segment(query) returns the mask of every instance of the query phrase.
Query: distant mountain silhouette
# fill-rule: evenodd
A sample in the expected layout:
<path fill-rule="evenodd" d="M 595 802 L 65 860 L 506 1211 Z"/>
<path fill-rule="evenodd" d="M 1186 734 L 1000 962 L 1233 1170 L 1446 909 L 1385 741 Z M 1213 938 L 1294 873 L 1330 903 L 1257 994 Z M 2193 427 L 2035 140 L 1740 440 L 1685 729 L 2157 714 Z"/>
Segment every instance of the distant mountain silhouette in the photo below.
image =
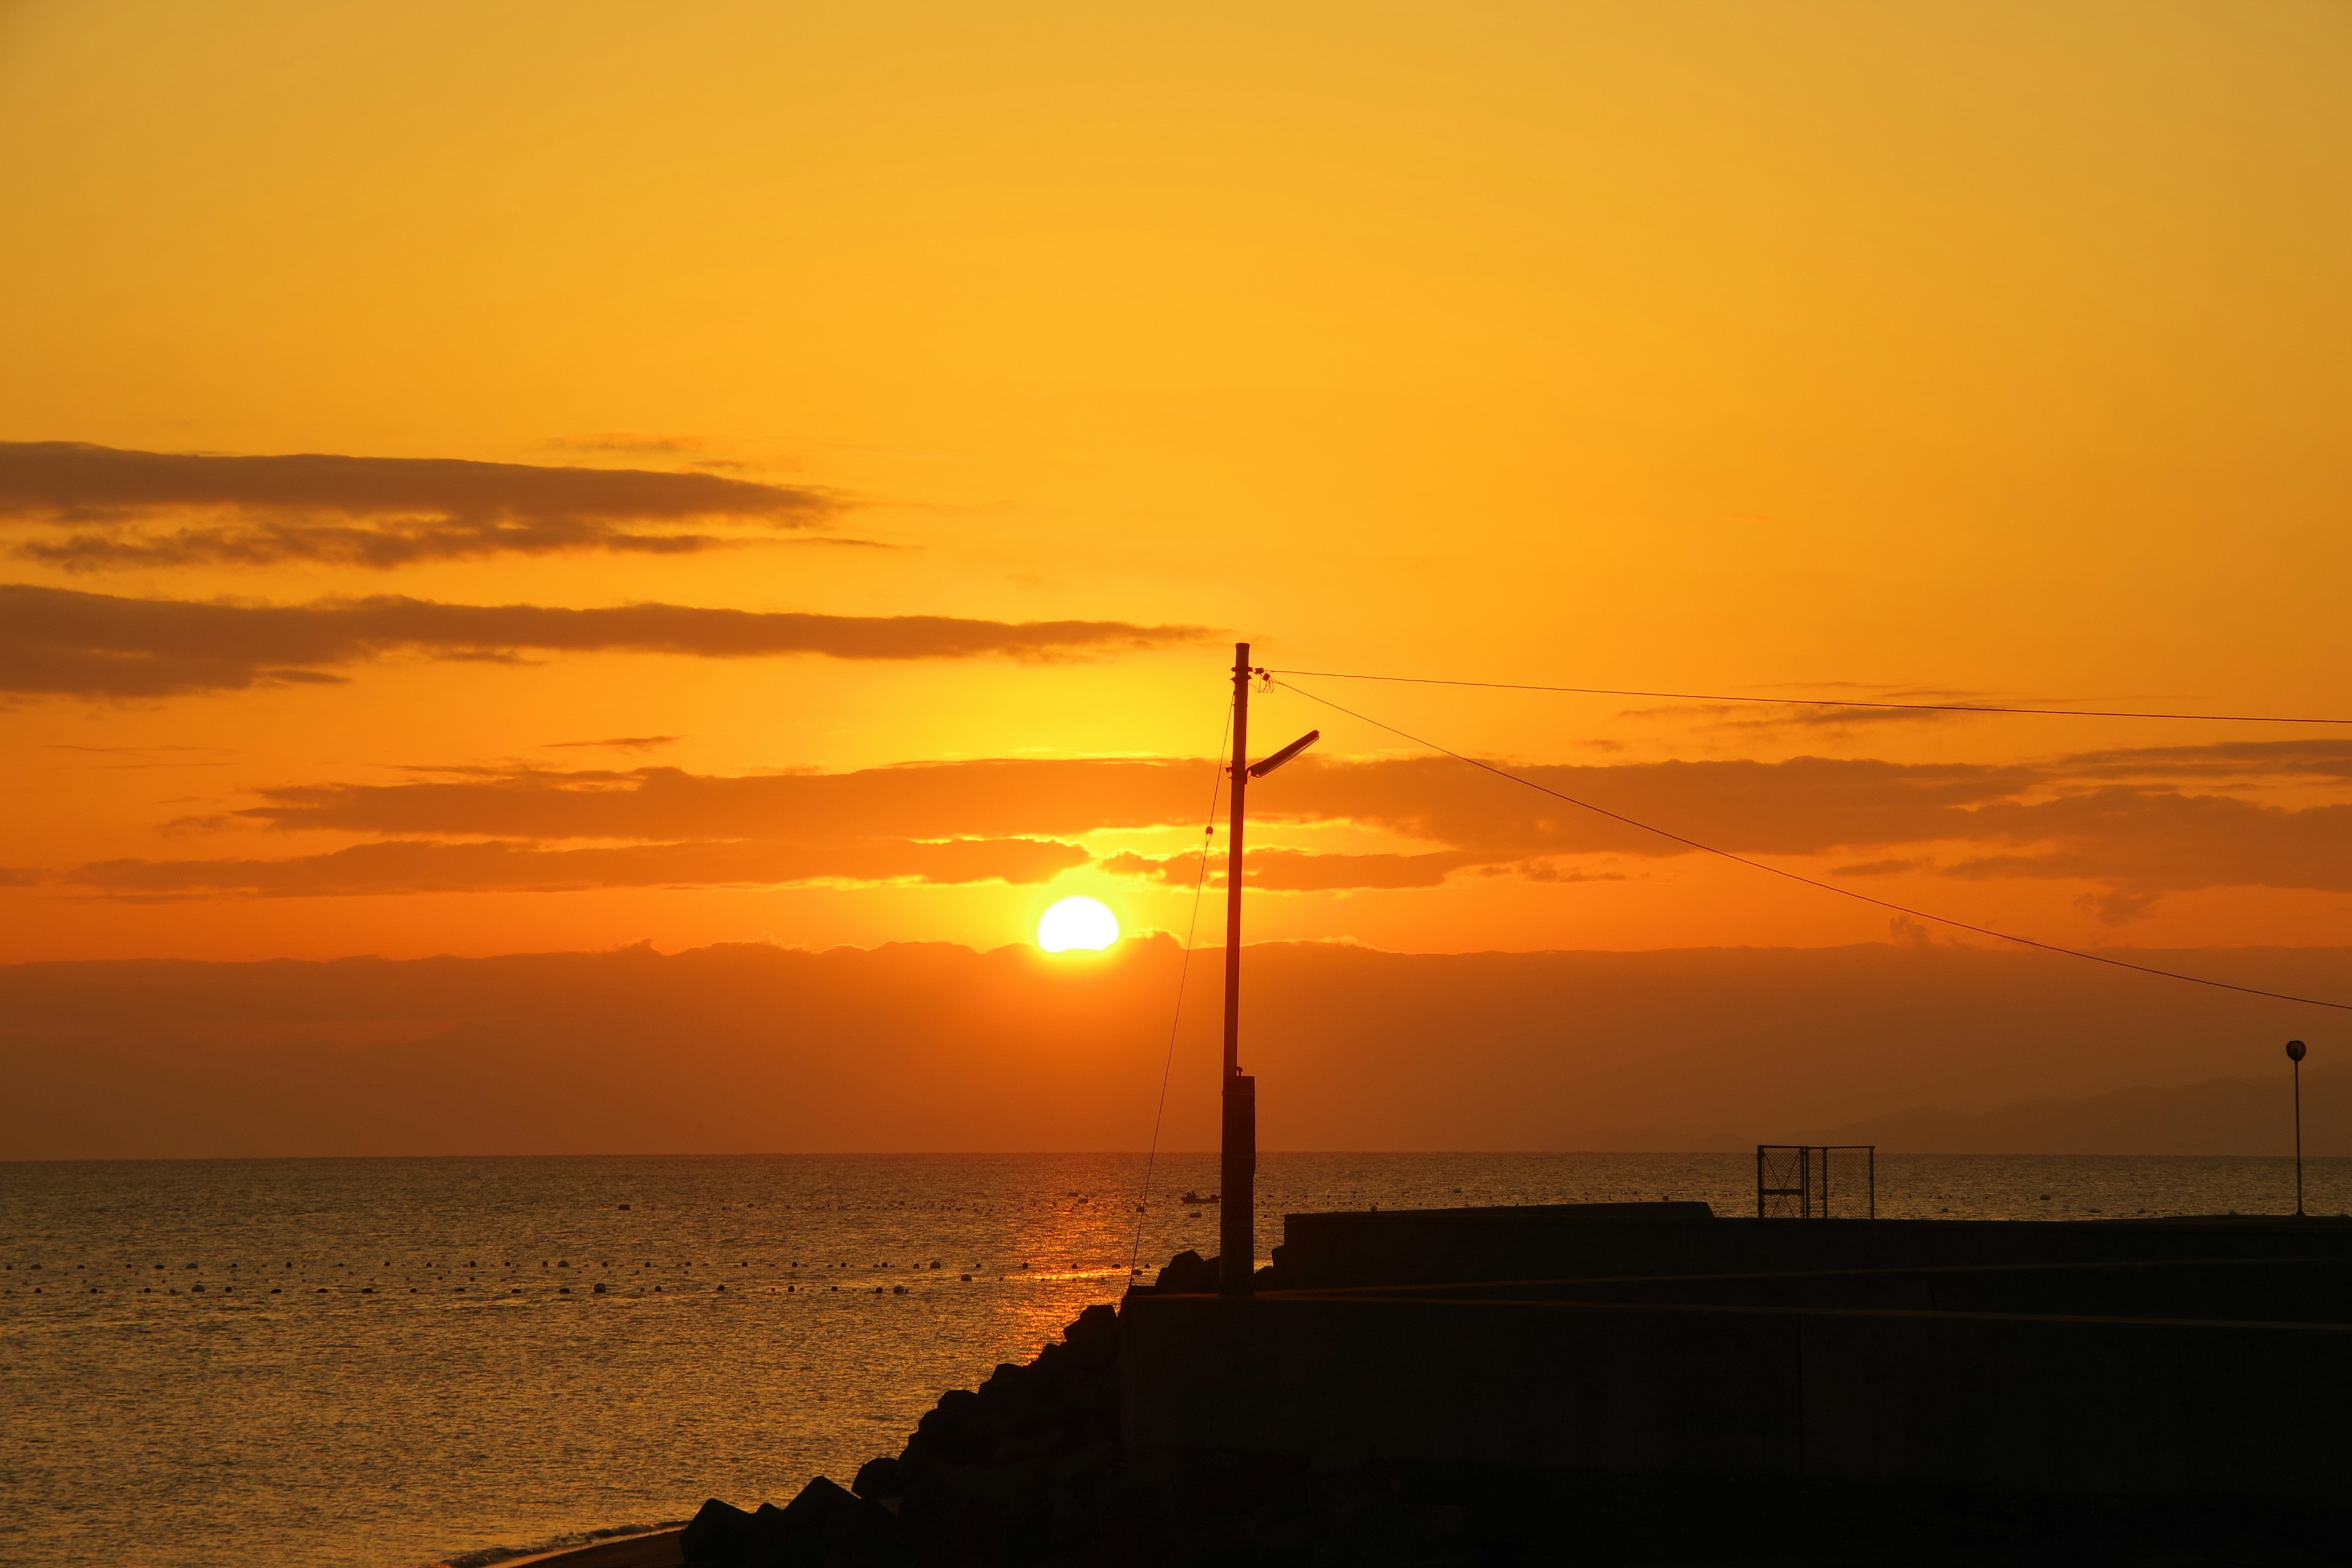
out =
<path fill-rule="evenodd" d="M 2287 1066 L 2283 1055 L 2274 1076 L 2226 1078 L 2174 1087 L 2134 1087 L 2076 1098 L 2044 1097 L 1975 1112 L 1918 1106 L 1836 1125 L 1744 1136 L 1722 1132 L 1706 1135 L 1654 1128 L 1606 1128 L 1547 1139 L 1547 1149 L 1596 1152 L 1701 1152 L 1746 1150 L 1759 1142 L 1874 1144 L 1885 1152 L 2275 1155 L 2291 1150 L 2293 1102 Z M 2352 1154 L 2352 1068 L 2337 1066 L 2305 1070 L 2303 1086 L 2303 1128 L 2306 1154 Z"/>
<path fill-rule="evenodd" d="M 2277 1154 L 2292 1148 L 2292 1103 L 2288 1065 L 2282 1054 L 2275 1075 L 2224 1078 L 2178 1087 L 2134 1087 L 2081 1098 L 2043 1098 L 1974 1113 L 1916 1107 L 1804 1133 L 1801 1142 L 1874 1143 L 1886 1150 L 1927 1152 Z M 2352 1069 L 2338 1066 L 2305 1069 L 2303 1086 L 2303 1123 L 2307 1154 L 2352 1154 Z"/>
<path fill-rule="evenodd" d="M 1156 936 L 1076 960 L 930 943 L 812 952 L 759 945 L 389 962 L 122 962 L 0 965 L 0 1158 L 381 1153 L 1139 1149 L 1152 1130 L 1181 952 Z M 1335 943 L 1273 943 L 1247 952 L 1243 1064 L 1259 1077 L 1263 1145 L 1270 1149 L 1745 1148 L 1760 1140 L 1873 1141 L 1891 1150 L 2285 1152 L 2287 1036 L 2309 1039 L 2305 1103 L 2311 1152 L 2352 1152 L 2350 1031 L 2302 1009 L 2026 952 L 1905 946 L 1402 955 Z M 1220 963 L 1205 952 L 1192 960 L 1161 1147 L 1213 1147 Z M 2352 994 L 2352 951 L 2230 949 L 2163 954 L 2164 963 L 2246 983 L 2316 994 Z"/>

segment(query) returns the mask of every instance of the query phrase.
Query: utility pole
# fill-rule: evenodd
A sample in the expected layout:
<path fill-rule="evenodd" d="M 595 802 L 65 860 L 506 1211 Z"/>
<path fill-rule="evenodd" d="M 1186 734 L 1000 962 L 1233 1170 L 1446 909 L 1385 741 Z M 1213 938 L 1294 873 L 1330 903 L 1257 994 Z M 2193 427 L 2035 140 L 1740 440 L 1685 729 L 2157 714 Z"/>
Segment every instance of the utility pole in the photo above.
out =
<path fill-rule="evenodd" d="M 1249 778 L 1247 730 L 1250 668 L 1248 643 L 1236 643 L 1234 672 L 1230 820 L 1222 1089 L 1221 1295 L 1244 1296 L 1252 1293 L 1255 1245 L 1254 1198 L 1256 1134 L 1255 1079 L 1240 1073 L 1238 1051 L 1245 786 Z"/>
<path fill-rule="evenodd" d="M 2293 1066 L 2294 1088 L 2294 1156 L 2295 1167 L 2296 1200 L 2295 1215 L 2305 1217 L 2305 1190 L 2300 1124 L 2300 1106 L 2299 1085 L 2300 1064 L 2306 1053 L 2306 1047 L 2301 1040 L 2292 1040 L 2286 1043 L 2285 1051 Z"/>

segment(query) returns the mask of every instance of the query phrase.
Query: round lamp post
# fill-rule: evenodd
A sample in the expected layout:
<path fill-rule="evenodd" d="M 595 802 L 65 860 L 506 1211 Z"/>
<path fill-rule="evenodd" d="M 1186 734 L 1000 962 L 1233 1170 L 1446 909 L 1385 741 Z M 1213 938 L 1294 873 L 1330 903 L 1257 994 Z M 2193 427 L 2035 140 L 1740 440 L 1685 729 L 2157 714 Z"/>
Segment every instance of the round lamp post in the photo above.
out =
<path fill-rule="evenodd" d="M 2300 1110 L 2299 1079 L 2300 1064 L 2306 1053 L 2305 1043 L 2299 1040 L 2290 1040 L 2285 1047 L 2285 1052 L 2293 1066 L 2294 1143 L 2296 1200 L 2295 1214 L 2298 1218 L 2305 1216 L 2304 1176 L 2300 1129 Z"/>

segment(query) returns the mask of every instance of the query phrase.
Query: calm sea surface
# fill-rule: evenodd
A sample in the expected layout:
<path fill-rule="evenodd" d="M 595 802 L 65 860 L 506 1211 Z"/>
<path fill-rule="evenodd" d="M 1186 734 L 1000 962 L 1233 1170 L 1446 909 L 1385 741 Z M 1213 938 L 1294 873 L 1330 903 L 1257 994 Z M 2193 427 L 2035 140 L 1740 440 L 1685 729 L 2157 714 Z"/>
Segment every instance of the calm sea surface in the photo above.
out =
<path fill-rule="evenodd" d="M 1139 1155 L 510 1159 L 0 1163 L 0 1561 L 16 1566 L 404 1568 L 615 1524 L 683 1518 L 707 1496 L 782 1501 L 819 1471 L 845 1481 L 866 1458 L 894 1450 L 939 1394 L 1032 1353 L 1086 1305 L 1116 1298 L 1135 1256 Z M 1268 1155 L 1261 1171 L 1261 1211 L 1689 1197 L 1753 1213 L 1753 1160 L 1740 1155 Z M 2291 1209 L 2291 1163 L 2243 1158 L 1882 1156 L 1877 1172 L 1881 1215 L 2033 1218 Z M 1171 1201 L 1215 1184 L 1213 1156 L 1162 1156 L 1140 1254 L 1147 1273 L 1182 1247 L 1213 1252 L 1216 1212 Z M 2311 1208 L 2352 1210 L 2352 1159 L 2308 1163 Z"/>

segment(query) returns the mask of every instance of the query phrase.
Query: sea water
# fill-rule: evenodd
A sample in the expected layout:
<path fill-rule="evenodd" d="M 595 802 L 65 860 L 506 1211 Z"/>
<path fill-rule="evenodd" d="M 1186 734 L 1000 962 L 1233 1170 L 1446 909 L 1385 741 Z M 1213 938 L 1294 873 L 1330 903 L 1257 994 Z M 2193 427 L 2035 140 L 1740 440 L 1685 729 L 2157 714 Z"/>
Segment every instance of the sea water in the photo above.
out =
<path fill-rule="evenodd" d="M 425 1159 L 0 1163 L 0 1561 L 19 1568 L 95 1563 L 115 1568 L 410 1568 L 689 1514 L 705 1497 L 785 1501 L 815 1473 L 846 1481 L 866 1458 L 895 1450 L 938 1394 L 1033 1353 L 1077 1314 L 1186 1247 L 1214 1253 L 1218 1208 L 1181 1200 L 1216 1185 L 1213 1155 L 1160 1156 L 1142 1214 L 1144 1157 L 1129 1155 Z M 1276 1241 L 1284 1211 L 1698 1198 L 1727 1215 L 1755 1212 L 1755 1164 L 1746 1155 L 1269 1154 L 1260 1163 L 1261 1252 Z M 2263 1158 L 1885 1156 L 1876 1164 L 1880 1215 L 2033 1219 L 2291 1210 L 2292 1163 Z M 2352 1208 L 2352 1159 L 2307 1163 L 2307 1206 L 2329 1214 Z"/>

